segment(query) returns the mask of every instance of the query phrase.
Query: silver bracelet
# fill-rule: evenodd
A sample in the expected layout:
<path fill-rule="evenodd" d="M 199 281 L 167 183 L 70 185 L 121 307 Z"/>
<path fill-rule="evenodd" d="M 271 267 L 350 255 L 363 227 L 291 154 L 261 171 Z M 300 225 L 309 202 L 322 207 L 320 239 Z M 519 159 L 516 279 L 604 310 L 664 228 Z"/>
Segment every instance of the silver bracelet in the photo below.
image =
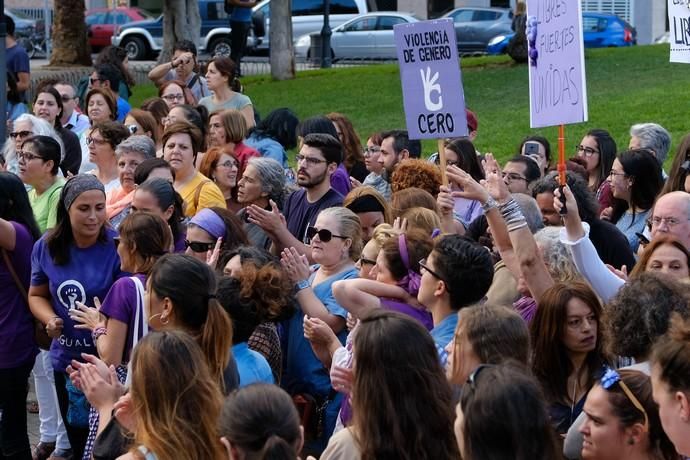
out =
<path fill-rule="evenodd" d="M 497 202 L 493 197 L 489 196 L 487 200 L 484 204 L 480 205 L 485 215 L 489 210 L 499 207 Z"/>

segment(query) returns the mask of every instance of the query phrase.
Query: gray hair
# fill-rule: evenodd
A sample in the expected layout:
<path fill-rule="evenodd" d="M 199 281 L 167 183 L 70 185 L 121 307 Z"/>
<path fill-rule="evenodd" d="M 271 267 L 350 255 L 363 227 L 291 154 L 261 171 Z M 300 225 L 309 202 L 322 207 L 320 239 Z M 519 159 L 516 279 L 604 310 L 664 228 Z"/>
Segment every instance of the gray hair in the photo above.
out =
<path fill-rule="evenodd" d="M 640 143 L 639 148 L 653 151 L 658 162 L 663 164 L 668 154 L 671 144 L 671 137 L 668 131 L 660 125 L 655 123 L 641 123 L 633 125 L 630 129 L 630 137 L 637 137 Z"/>
<path fill-rule="evenodd" d="M 65 148 L 62 139 L 52 126 L 45 120 L 28 113 L 24 113 L 15 119 L 14 123 L 26 121 L 30 122 L 32 126 L 32 131 L 33 135 L 42 135 L 51 137 L 59 144 L 61 155 L 61 164 L 65 154 Z M 14 140 L 8 137 L 5 142 L 2 149 L 2 154 L 6 161 L 8 166 L 15 164 L 18 160 L 16 153 L 15 144 Z"/>
<path fill-rule="evenodd" d="M 268 198 L 272 200 L 281 208 L 285 194 L 285 174 L 282 165 L 274 159 L 262 157 L 251 157 L 247 163 L 255 168 L 261 183 L 261 191 L 268 194 Z"/>
<path fill-rule="evenodd" d="M 362 240 L 360 219 L 356 214 L 347 208 L 340 206 L 323 209 L 318 216 L 328 216 L 333 217 L 336 222 L 338 222 L 339 230 L 341 236 L 351 239 L 352 243 L 349 249 L 349 256 L 353 261 L 357 260 L 360 256 L 363 244 Z"/>
<path fill-rule="evenodd" d="M 124 140 L 116 147 L 115 152 L 116 157 L 118 160 L 123 153 L 138 153 L 143 156 L 144 160 L 154 158 L 156 157 L 156 150 L 154 141 L 150 137 L 143 135 L 134 135 Z"/>
<path fill-rule="evenodd" d="M 533 234 L 544 228 L 543 217 L 536 201 L 534 198 L 526 194 L 520 193 L 514 193 L 512 196 L 518 204 L 526 220 L 528 227 Z"/>
<path fill-rule="evenodd" d="M 547 266 L 550 274 L 558 282 L 565 282 L 582 279 L 566 246 L 560 240 L 560 231 L 563 227 L 555 226 L 549 226 L 541 229 L 534 236 L 542 254 L 543 259 Z"/>

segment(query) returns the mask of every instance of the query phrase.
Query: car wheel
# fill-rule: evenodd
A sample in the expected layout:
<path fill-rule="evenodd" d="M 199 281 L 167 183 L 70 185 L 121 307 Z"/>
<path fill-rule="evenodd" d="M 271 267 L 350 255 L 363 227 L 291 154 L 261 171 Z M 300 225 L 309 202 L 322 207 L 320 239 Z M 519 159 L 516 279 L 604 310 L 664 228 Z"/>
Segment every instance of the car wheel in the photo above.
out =
<path fill-rule="evenodd" d="M 144 60 L 148 53 L 148 48 L 145 42 L 142 38 L 138 37 L 128 37 L 123 40 L 121 47 L 125 49 L 127 53 L 127 57 L 131 60 Z"/>
<path fill-rule="evenodd" d="M 221 37 L 214 39 L 209 47 L 210 54 L 213 56 L 218 56 L 229 57 L 231 52 L 231 43 L 229 37 Z"/>

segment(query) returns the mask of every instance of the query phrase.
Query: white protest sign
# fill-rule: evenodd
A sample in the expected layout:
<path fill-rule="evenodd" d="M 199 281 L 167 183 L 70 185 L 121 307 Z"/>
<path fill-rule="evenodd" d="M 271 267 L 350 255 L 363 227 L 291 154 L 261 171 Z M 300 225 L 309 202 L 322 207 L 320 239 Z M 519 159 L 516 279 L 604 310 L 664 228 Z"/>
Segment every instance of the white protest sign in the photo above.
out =
<path fill-rule="evenodd" d="M 668 0 L 669 37 L 670 47 L 670 62 L 683 63 L 690 63 L 690 2 L 687 0 Z"/>

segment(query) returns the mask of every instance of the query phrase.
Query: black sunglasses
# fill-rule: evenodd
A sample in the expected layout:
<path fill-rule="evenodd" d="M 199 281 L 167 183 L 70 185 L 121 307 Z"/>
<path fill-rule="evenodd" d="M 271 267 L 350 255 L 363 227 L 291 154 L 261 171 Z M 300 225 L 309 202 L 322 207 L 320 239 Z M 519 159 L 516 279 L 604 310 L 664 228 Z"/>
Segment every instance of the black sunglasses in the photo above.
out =
<path fill-rule="evenodd" d="M 362 257 L 360 257 L 359 262 L 362 265 L 366 264 L 371 265 L 376 265 L 376 261 L 374 260 Z"/>
<path fill-rule="evenodd" d="M 333 237 L 341 239 L 347 239 L 348 237 L 333 234 L 330 230 L 324 229 L 320 229 L 320 230 L 315 227 L 308 227 L 306 234 L 309 240 L 312 240 L 318 234 L 320 241 L 326 243 L 330 241 Z"/>
<path fill-rule="evenodd" d="M 469 385 L 472 390 L 475 390 L 478 377 L 481 371 L 486 368 L 493 367 L 495 366 L 491 364 L 481 364 L 471 373 L 466 382 L 466 384 L 470 384 Z"/>
<path fill-rule="evenodd" d="M 184 245 L 185 243 L 185 248 L 191 248 L 192 251 L 197 253 L 206 252 L 214 247 L 215 243 L 198 242 L 185 240 Z"/>
<path fill-rule="evenodd" d="M 113 241 L 116 249 L 118 248 L 121 242 L 121 240 L 119 236 L 115 236 L 114 238 L 113 236 Z"/>

